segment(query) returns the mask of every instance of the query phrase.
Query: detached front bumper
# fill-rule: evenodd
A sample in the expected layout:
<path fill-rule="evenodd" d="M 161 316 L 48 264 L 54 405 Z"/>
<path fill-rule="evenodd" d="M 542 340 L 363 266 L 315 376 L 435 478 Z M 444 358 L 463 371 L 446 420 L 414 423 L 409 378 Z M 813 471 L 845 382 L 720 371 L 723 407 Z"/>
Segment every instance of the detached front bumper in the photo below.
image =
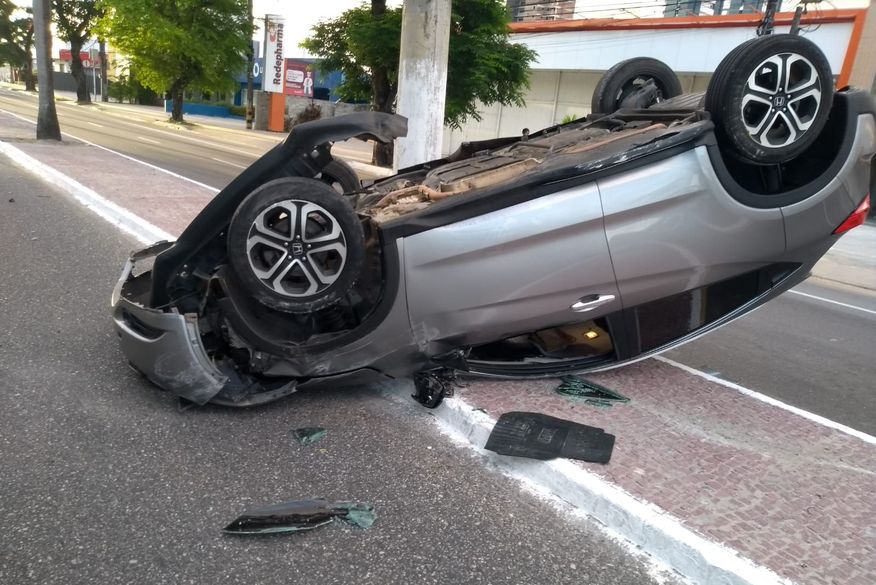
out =
<path fill-rule="evenodd" d="M 230 379 L 220 372 L 211 361 L 202 344 L 195 315 L 185 315 L 151 308 L 147 306 L 151 284 L 151 270 L 136 276 L 135 269 L 136 264 L 150 260 L 171 246 L 172 242 L 160 242 L 131 255 L 112 294 L 113 320 L 121 341 L 122 350 L 132 366 L 156 385 L 192 402 L 202 405 L 214 398 Z"/>

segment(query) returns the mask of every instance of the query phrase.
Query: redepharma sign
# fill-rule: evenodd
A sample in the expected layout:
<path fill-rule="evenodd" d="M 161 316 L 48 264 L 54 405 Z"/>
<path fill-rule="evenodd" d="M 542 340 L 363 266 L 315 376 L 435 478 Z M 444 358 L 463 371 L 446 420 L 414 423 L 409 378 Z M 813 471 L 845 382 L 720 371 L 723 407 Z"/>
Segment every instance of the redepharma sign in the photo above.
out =
<path fill-rule="evenodd" d="M 285 63 L 283 46 L 284 30 L 284 19 L 277 15 L 266 15 L 265 63 L 265 70 L 263 76 L 263 90 L 267 92 L 284 93 L 284 67 Z"/>

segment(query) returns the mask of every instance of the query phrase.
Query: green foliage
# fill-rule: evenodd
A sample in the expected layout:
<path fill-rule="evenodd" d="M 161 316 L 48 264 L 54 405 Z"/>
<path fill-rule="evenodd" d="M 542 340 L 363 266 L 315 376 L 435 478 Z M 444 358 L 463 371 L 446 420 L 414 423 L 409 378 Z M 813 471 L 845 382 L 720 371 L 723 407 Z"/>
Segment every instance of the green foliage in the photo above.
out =
<path fill-rule="evenodd" d="M 395 86 L 398 75 L 402 8 L 389 9 L 381 16 L 373 16 L 369 7 L 365 5 L 345 11 L 337 19 L 321 21 L 312 28 L 312 36 L 302 41 L 301 46 L 310 52 L 321 57 L 319 69 L 326 72 L 341 71 L 345 79 L 335 90 L 342 100 L 350 102 L 368 101 L 372 99 L 371 70 L 384 69 Z"/>
<path fill-rule="evenodd" d="M 0 0 L 0 64 L 8 63 L 16 67 L 24 68 L 32 58 L 33 36 L 33 21 L 30 8 L 26 8 L 27 15 L 20 13 L 26 9 L 20 9 L 10 0 Z"/>
<path fill-rule="evenodd" d="M 452 9 L 445 116 L 445 123 L 457 128 L 469 118 L 480 120 L 477 108 L 479 104 L 489 105 L 495 103 L 523 106 L 524 91 L 528 86 L 529 64 L 537 54 L 523 45 L 511 43 L 509 39 L 505 3 L 500 0 L 453 0 Z M 300 45 L 321 58 L 320 69 L 325 71 L 338 70 L 344 73 L 345 80 L 337 91 L 345 101 L 374 100 L 371 72 L 383 68 L 391 80 L 393 96 L 398 74 L 401 27 L 401 8 L 392 9 L 377 18 L 366 5 L 346 11 L 336 19 L 322 21 L 312 28 L 312 35 Z"/>
<path fill-rule="evenodd" d="M 569 114 L 565 116 L 564 116 L 562 120 L 561 119 L 561 124 L 567 124 L 572 122 L 580 118 L 581 117 L 576 114 Z"/>
<path fill-rule="evenodd" d="M 134 72 L 129 70 L 127 74 L 121 75 L 118 79 L 112 80 L 108 87 L 108 93 L 109 97 L 120 102 L 125 102 L 149 105 L 155 105 L 158 97 L 154 91 L 144 87 L 138 80 Z"/>
<path fill-rule="evenodd" d="M 100 34 L 111 41 L 118 50 L 128 56 L 140 82 L 157 93 L 171 89 L 180 90 L 189 86 L 218 91 L 234 88 L 234 75 L 245 66 L 245 54 L 252 32 L 252 26 L 248 19 L 246 0 L 112 0 L 101 0 L 100 6 L 106 11 L 98 26 Z"/>
<path fill-rule="evenodd" d="M 57 25 L 58 35 L 60 39 L 80 46 L 91 36 L 91 32 L 96 20 L 101 13 L 96 0 L 52 0 L 53 16 Z"/>
<path fill-rule="evenodd" d="M 452 3 L 452 12 L 445 121 L 452 127 L 458 127 L 468 118 L 481 119 L 477 111 L 478 101 L 486 105 L 497 103 L 507 105 L 524 106 L 524 90 L 529 87 L 529 63 L 535 59 L 536 53 L 524 45 L 510 42 L 508 32 L 508 16 L 505 3 L 497 0 L 457 0 Z"/>

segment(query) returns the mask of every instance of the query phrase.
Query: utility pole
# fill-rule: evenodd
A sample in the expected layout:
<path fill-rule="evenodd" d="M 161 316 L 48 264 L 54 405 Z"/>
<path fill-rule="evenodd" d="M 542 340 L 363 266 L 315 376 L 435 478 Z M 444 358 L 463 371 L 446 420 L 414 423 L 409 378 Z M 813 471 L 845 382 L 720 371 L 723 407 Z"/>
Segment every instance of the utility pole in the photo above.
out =
<path fill-rule="evenodd" d="M 440 158 L 443 138 L 451 7 L 451 0 L 405 0 L 403 11 L 400 56 L 397 113 L 408 118 L 408 136 L 397 140 L 394 159 L 394 168 L 398 169 Z"/>
<path fill-rule="evenodd" d="M 38 114 L 36 130 L 36 139 L 44 139 L 61 140 L 61 136 L 54 98 L 52 68 L 50 19 L 51 15 L 49 0 L 33 0 L 33 18 L 35 30 L 35 42 L 39 85 Z"/>
<path fill-rule="evenodd" d="M 253 129 L 254 107 L 253 101 L 254 61 L 254 50 L 252 37 L 253 9 L 253 0 L 247 0 L 248 14 L 248 20 L 250 27 L 250 37 L 248 41 L 247 62 L 247 85 L 245 103 L 245 111 L 246 129 Z"/>

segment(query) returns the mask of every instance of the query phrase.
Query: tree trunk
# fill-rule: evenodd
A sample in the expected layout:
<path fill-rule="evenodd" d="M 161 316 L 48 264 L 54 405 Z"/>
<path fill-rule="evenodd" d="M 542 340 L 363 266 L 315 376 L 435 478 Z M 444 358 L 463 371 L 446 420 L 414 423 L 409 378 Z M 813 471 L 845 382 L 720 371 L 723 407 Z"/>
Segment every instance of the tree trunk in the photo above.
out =
<path fill-rule="evenodd" d="M 392 109 L 394 98 L 387 70 L 379 67 L 372 70 L 372 94 L 373 98 L 372 109 L 378 112 L 392 113 Z M 375 165 L 392 167 L 393 161 L 394 143 L 384 144 L 375 141 L 373 148 L 372 161 Z M 386 0 L 371 0 L 371 14 L 376 17 L 382 16 L 386 11 Z"/>
<path fill-rule="evenodd" d="M 77 102 L 82 103 L 90 103 L 91 101 L 86 82 L 86 78 L 81 59 L 82 40 L 75 37 L 70 37 L 71 55 L 71 72 L 76 84 Z"/>
<path fill-rule="evenodd" d="M 104 40 L 100 38 L 99 43 L 100 73 L 101 101 L 108 102 L 108 77 L 107 79 L 108 68 L 106 50 L 106 45 Z"/>
<path fill-rule="evenodd" d="M 50 21 L 51 17 L 50 0 L 33 0 L 33 17 L 35 29 L 35 39 L 37 63 L 39 82 L 39 101 L 36 134 L 36 139 L 46 139 L 61 140 L 60 128 L 55 107 L 52 72 L 51 41 Z"/>
<path fill-rule="evenodd" d="M 185 84 L 180 80 L 176 80 L 172 86 L 170 91 L 172 100 L 172 110 L 171 121 L 179 123 L 183 122 L 183 105 Z"/>
<path fill-rule="evenodd" d="M 36 91 L 36 86 L 33 69 L 33 60 L 29 49 L 27 52 L 27 60 L 22 69 L 22 75 L 25 85 L 26 91 Z"/>

